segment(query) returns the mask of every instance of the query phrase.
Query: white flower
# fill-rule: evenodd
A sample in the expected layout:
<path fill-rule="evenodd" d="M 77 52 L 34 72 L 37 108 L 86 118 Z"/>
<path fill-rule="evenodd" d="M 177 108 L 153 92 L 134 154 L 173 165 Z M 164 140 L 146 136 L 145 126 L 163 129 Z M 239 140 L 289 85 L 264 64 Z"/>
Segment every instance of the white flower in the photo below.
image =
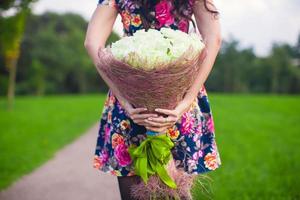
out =
<path fill-rule="evenodd" d="M 190 47 L 190 44 L 194 49 L 194 53 L 196 54 L 200 52 L 204 47 L 201 36 L 194 33 L 188 34 L 179 30 L 175 30 L 170 28 L 163 27 L 159 30 L 153 29 L 149 29 L 146 31 L 143 29 L 138 30 L 131 36 L 124 37 L 118 41 L 112 43 L 111 47 L 111 51 L 114 56 L 118 59 L 123 60 L 132 66 L 137 68 L 152 69 L 158 65 L 162 63 L 166 63 L 178 58 Z M 194 55 L 187 55 L 192 57 Z"/>

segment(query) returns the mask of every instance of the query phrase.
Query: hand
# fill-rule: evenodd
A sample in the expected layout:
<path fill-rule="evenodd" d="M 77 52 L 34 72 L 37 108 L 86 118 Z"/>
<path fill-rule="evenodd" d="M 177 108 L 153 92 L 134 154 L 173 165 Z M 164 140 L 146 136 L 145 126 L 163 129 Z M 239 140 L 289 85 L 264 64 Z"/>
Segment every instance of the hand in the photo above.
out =
<path fill-rule="evenodd" d="M 131 103 L 130 104 L 127 100 L 123 99 L 121 103 L 121 100 L 120 102 L 125 110 L 129 116 L 134 122 L 135 123 L 142 126 L 148 126 L 151 124 L 148 124 L 145 120 L 150 117 L 156 117 L 159 115 L 154 113 L 148 114 L 141 114 L 140 112 L 146 111 L 148 109 L 146 108 L 134 108 Z"/>
<path fill-rule="evenodd" d="M 184 100 L 180 102 L 179 103 L 175 109 L 171 110 L 159 108 L 155 109 L 155 111 L 164 114 L 168 116 L 166 117 L 161 116 L 157 117 L 149 117 L 149 118 L 145 120 L 151 126 L 146 126 L 147 129 L 150 130 L 158 132 L 165 132 L 168 128 L 173 126 L 181 117 L 183 114 L 189 110 L 191 105 L 194 102 L 189 102 Z"/>

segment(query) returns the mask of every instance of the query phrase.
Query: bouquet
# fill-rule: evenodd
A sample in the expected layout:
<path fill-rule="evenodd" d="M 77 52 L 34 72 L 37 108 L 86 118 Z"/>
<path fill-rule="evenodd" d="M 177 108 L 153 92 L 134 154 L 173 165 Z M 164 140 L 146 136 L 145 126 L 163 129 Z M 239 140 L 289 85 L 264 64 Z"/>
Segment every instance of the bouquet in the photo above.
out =
<path fill-rule="evenodd" d="M 188 34 L 179 30 L 175 30 L 163 27 L 159 30 L 153 29 L 141 29 L 135 32 L 132 36 L 124 37 L 118 41 L 112 43 L 110 47 L 100 49 L 98 54 L 99 58 L 98 69 L 106 74 L 107 77 L 112 80 L 122 95 L 135 107 L 148 107 L 144 113 L 156 113 L 155 108 L 174 109 L 178 103 L 183 99 L 186 92 L 190 87 L 194 81 L 198 73 L 199 67 L 206 55 L 205 47 L 200 34 L 194 33 Z M 188 191 L 183 192 L 176 187 L 181 184 L 180 188 L 190 188 L 181 186 L 183 179 L 186 186 L 192 183 L 193 177 L 172 167 L 172 157 L 171 150 L 174 144 L 166 134 L 154 132 L 147 130 L 147 138 L 138 146 L 130 145 L 128 151 L 134 163 L 135 174 L 140 176 L 144 182 L 145 190 L 154 185 L 147 182 L 161 181 L 166 187 L 160 187 L 161 194 L 172 197 L 184 198 L 179 194 L 188 193 Z M 183 177 L 181 182 L 175 179 L 178 176 Z M 159 196 L 164 199 L 167 197 Z M 133 189 L 133 194 L 136 194 Z M 138 186 L 135 190 L 137 192 Z"/>

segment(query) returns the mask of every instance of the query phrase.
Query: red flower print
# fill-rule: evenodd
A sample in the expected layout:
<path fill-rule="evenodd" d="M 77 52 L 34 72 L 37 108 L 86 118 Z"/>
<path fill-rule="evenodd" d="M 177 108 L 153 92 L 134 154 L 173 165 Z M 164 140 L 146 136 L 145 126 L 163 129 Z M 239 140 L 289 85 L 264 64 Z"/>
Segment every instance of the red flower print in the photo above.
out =
<path fill-rule="evenodd" d="M 217 168 L 218 167 L 217 156 L 216 152 L 212 152 L 214 153 L 208 153 L 204 158 L 205 162 L 204 160 L 205 167 L 211 170 L 213 170 Z"/>
<path fill-rule="evenodd" d="M 136 27 L 140 26 L 142 22 L 142 21 L 139 14 L 135 15 L 134 15 L 131 20 L 131 24 Z"/>
<path fill-rule="evenodd" d="M 159 22 L 159 26 L 158 28 L 162 27 L 164 25 L 172 25 L 170 24 L 174 23 L 174 17 L 173 17 L 171 12 L 172 6 L 171 2 L 170 2 L 166 0 L 162 0 L 160 3 L 156 4 L 155 9 L 155 16 L 156 18 Z"/>
<path fill-rule="evenodd" d="M 188 21 L 184 19 L 182 19 L 181 21 L 180 19 L 178 26 L 179 30 L 183 31 L 184 32 L 188 32 Z"/>
<path fill-rule="evenodd" d="M 93 166 L 95 168 L 99 169 L 103 166 L 103 162 L 102 161 L 98 155 L 94 155 Z"/>
<path fill-rule="evenodd" d="M 167 136 L 171 138 L 171 139 L 175 139 L 178 138 L 179 134 L 179 131 L 178 130 L 174 130 L 174 128 L 168 128 L 167 131 Z"/>
<path fill-rule="evenodd" d="M 122 166 L 126 166 L 132 162 L 130 161 L 132 161 L 129 153 L 128 152 L 128 148 L 124 143 L 120 143 L 122 144 L 117 145 L 114 151 L 114 156 L 115 156 L 117 160 L 121 167 Z"/>
<path fill-rule="evenodd" d="M 110 173 L 115 176 L 121 176 L 121 172 L 118 170 L 111 170 Z"/>
<path fill-rule="evenodd" d="M 112 136 L 112 148 L 114 149 L 117 145 L 122 144 L 124 143 L 124 139 L 123 136 L 117 133 L 114 133 Z"/>
<path fill-rule="evenodd" d="M 126 130 L 130 128 L 130 122 L 127 118 L 127 120 L 123 120 L 120 122 L 120 126 L 122 130 Z"/>
<path fill-rule="evenodd" d="M 100 154 L 98 155 L 95 154 L 94 157 L 93 163 L 93 167 L 99 169 L 108 161 L 109 156 L 107 151 L 106 150 L 102 150 Z"/>
<path fill-rule="evenodd" d="M 130 24 L 131 20 L 131 16 L 129 12 L 127 10 L 123 10 L 120 14 L 122 19 L 122 22 L 124 27 L 128 32 Z"/>

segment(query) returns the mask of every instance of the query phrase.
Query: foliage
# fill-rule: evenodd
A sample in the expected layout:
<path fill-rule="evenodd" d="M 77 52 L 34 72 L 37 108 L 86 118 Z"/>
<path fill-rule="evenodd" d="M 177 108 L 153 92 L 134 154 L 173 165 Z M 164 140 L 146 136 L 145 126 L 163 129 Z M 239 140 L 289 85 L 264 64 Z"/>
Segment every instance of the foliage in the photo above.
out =
<path fill-rule="evenodd" d="M 20 94 L 37 94 L 41 95 L 47 93 L 76 93 L 93 92 L 107 89 L 107 87 L 98 74 L 91 61 L 83 45 L 87 23 L 82 17 L 76 14 L 70 13 L 62 15 L 49 12 L 40 16 L 34 15 L 29 16 L 24 39 L 21 48 L 21 56 L 18 65 L 20 66 L 17 78 L 18 83 L 16 91 Z M 117 35 L 113 33 L 108 39 L 107 44 L 118 39 Z"/>
<path fill-rule="evenodd" d="M 233 39 L 229 41 L 224 41 L 222 47 L 216 60 L 216 62 L 206 83 L 207 87 L 209 91 L 230 92 L 247 92 L 290 93 L 300 93 L 300 49 L 300 33 L 299 36 L 299 41 L 294 47 L 287 44 L 280 44 L 274 43 L 269 55 L 264 57 L 259 57 L 255 55 L 252 47 L 243 49 L 239 49 L 239 43 L 237 40 Z"/>
<path fill-rule="evenodd" d="M 29 15 L 25 34 L 22 41 L 20 58 L 18 62 L 18 66 L 16 90 L 16 94 L 36 94 L 40 95 L 58 93 L 79 93 L 105 91 L 107 90 L 107 86 L 96 70 L 83 45 L 87 26 L 87 22 L 81 16 L 72 13 L 60 14 L 48 12 L 41 15 Z M 300 93 L 300 35 L 295 45 L 291 45 L 283 43 L 274 43 L 269 55 L 262 57 L 255 54 L 252 47 L 246 48 L 240 48 L 239 41 L 232 39 L 224 41 L 211 72 L 205 84 L 208 91 L 227 92 L 284 93 Z M 7 69 L 4 68 L 4 58 L 0 55 L 0 95 L 6 94 L 7 86 Z M 121 38 L 113 32 L 108 39 L 106 45 Z M 0 37 L 4 37 L 1 33 Z"/>

